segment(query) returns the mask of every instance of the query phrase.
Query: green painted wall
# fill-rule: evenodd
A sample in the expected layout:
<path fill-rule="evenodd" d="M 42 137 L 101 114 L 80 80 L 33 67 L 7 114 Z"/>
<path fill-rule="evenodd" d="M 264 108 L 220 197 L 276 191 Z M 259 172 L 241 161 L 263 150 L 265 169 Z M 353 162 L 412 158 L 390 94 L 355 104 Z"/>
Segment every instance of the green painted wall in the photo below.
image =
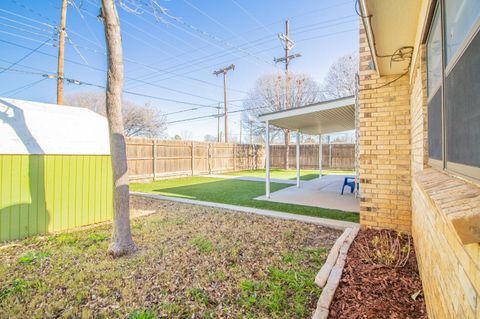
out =
<path fill-rule="evenodd" d="M 0 242 L 10 240 L 22 238 L 32 235 L 49 233 L 101 222 L 111 220 L 113 215 L 113 188 L 110 156 L 106 155 L 0 155 Z"/>

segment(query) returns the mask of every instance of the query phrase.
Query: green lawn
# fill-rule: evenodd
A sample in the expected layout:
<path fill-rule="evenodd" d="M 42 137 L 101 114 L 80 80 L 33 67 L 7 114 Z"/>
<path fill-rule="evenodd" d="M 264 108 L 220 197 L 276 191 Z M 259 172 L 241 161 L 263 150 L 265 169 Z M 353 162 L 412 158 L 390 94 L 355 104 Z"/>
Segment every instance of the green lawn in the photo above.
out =
<path fill-rule="evenodd" d="M 271 175 L 270 173 L 271 178 L 282 179 L 288 179 L 292 180 L 296 179 L 296 170 L 294 169 L 284 170 L 286 169 L 270 169 Z M 258 169 L 256 170 L 246 170 L 226 173 L 222 175 L 238 176 L 259 177 L 265 177 L 265 169 Z M 300 180 L 311 180 L 319 177 L 319 170 L 311 170 L 302 169 L 300 172 Z M 323 175 L 326 175 L 334 173 L 337 174 L 354 174 L 354 171 L 344 170 L 323 170 Z"/>
<path fill-rule="evenodd" d="M 186 177 L 184 178 L 157 181 L 150 183 L 134 183 L 129 186 L 132 191 L 154 193 L 168 196 L 185 198 L 250 207 L 280 211 L 297 214 L 341 220 L 356 222 L 360 221 L 357 213 L 314 207 L 255 200 L 253 199 L 265 193 L 265 182 L 246 181 L 230 179 L 229 180 L 206 177 Z M 271 192 L 292 186 L 287 184 L 271 183 Z"/>

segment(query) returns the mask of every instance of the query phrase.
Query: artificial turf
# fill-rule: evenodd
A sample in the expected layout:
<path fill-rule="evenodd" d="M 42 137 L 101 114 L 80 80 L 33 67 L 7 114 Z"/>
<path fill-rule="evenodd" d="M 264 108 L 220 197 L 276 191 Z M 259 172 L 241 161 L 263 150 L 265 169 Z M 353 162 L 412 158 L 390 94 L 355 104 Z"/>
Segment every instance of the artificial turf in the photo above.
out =
<path fill-rule="evenodd" d="M 186 177 L 177 179 L 163 180 L 147 183 L 134 183 L 130 185 L 131 191 L 153 193 L 168 196 L 186 198 L 205 201 L 251 207 L 311 216 L 355 222 L 359 222 L 359 217 L 358 213 L 315 207 L 257 200 L 253 199 L 265 194 L 265 183 L 263 182 L 238 180 L 234 179 L 223 179 L 207 177 Z M 278 183 L 271 183 L 271 191 L 273 192 L 293 185 Z"/>

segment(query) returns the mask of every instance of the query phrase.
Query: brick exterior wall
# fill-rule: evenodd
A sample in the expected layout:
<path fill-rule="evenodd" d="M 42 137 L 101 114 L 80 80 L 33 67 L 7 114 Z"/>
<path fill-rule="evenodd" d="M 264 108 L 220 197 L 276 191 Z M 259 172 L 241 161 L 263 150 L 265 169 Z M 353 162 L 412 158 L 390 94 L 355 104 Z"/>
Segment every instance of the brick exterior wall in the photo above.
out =
<path fill-rule="evenodd" d="M 428 145 L 427 100 L 427 72 L 425 56 L 425 45 L 421 45 L 419 48 L 417 58 L 413 69 L 410 102 L 411 100 L 411 149 L 412 153 L 411 164 L 412 175 L 423 170 L 428 164 Z"/>
<path fill-rule="evenodd" d="M 362 197 L 360 207 L 360 221 L 363 226 L 412 232 L 429 317 L 442 319 L 447 318 L 480 318 L 480 247 L 478 243 L 463 245 L 459 235 L 459 229 L 452 223 L 455 217 L 476 210 L 480 210 L 480 183 L 473 183 L 429 167 L 428 162 L 428 127 L 427 104 L 425 46 L 416 44 L 419 48 L 412 73 L 405 76 L 385 87 L 373 90 L 372 89 L 396 79 L 398 75 L 379 77 L 375 70 L 370 70 L 369 65 L 371 58 L 365 32 L 361 22 L 360 41 L 360 84 L 359 88 L 360 114 L 360 176 Z"/>
<path fill-rule="evenodd" d="M 364 29 L 361 22 L 360 39 L 359 99 L 360 107 L 359 115 L 360 121 L 360 163 L 359 167 L 362 198 L 360 205 L 360 221 L 362 225 L 375 228 L 387 228 L 400 231 L 411 232 L 411 187 L 410 94 L 409 78 L 408 74 L 390 84 L 378 89 L 372 89 L 386 84 L 396 79 L 400 75 L 378 76 L 376 71 L 370 69 L 369 64 L 371 54 Z"/>
<path fill-rule="evenodd" d="M 428 312 L 430 318 L 480 318 L 480 245 L 476 243 L 464 245 L 460 240 L 456 231 L 449 218 L 448 209 L 444 206 L 454 207 L 453 211 L 473 208 L 463 207 L 461 202 L 465 202 L 465 193 L 477 193 L 477 205 L 480 197 L 480 188 L 473 185 L 468 185 L 463 181 L 459 180 L 437 170 L 430 168 L 416 175 L 413 181 L 413 190 L 412 199 L 413 211 L 412 232 L 416 249 L 416 253 Z"/>
<path fill-rule="evenodd" d="M 465 245 L 461 242 L 456 229 L 452 226 L 452 215 L 475 209 L 480 209 L 480 185 L 462 180 L 428 167 L 428 136 L 425 47 L 420 45 L 413 73 L 411 87 L 411 127 L 412 155 L 411 159 L 412 175 L 412 233 L 416 249 L 416 253 L 428 312 L 430 318 L 480 318 L 480 245 L 476 243 Z"/>

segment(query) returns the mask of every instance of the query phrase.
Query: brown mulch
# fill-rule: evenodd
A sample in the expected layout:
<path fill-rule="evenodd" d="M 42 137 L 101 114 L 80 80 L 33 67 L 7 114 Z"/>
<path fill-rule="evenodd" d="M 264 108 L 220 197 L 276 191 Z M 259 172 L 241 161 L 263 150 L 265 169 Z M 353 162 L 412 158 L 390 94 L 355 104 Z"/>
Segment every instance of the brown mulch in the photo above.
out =
<path fill-rule="evenodd" d="M 348 253 L 346 263 L 340 283 L 336 291 L 330 307 L 329 318 L 347 318 L 351 319 L 358 318 L 427 318 L 424 299 L 412 240 L 410 240 L 411 250 L 405 266 L 397 268 L 375 265 L 367 262 L 364 257 L 365 248 L 380 231 L 370 229 L 366 229 L 359 232 Z M 396 232 L 391 231 L 392 236 L 396 236 Z M 406 238 L 403 244 L 409 245 Z"/>

